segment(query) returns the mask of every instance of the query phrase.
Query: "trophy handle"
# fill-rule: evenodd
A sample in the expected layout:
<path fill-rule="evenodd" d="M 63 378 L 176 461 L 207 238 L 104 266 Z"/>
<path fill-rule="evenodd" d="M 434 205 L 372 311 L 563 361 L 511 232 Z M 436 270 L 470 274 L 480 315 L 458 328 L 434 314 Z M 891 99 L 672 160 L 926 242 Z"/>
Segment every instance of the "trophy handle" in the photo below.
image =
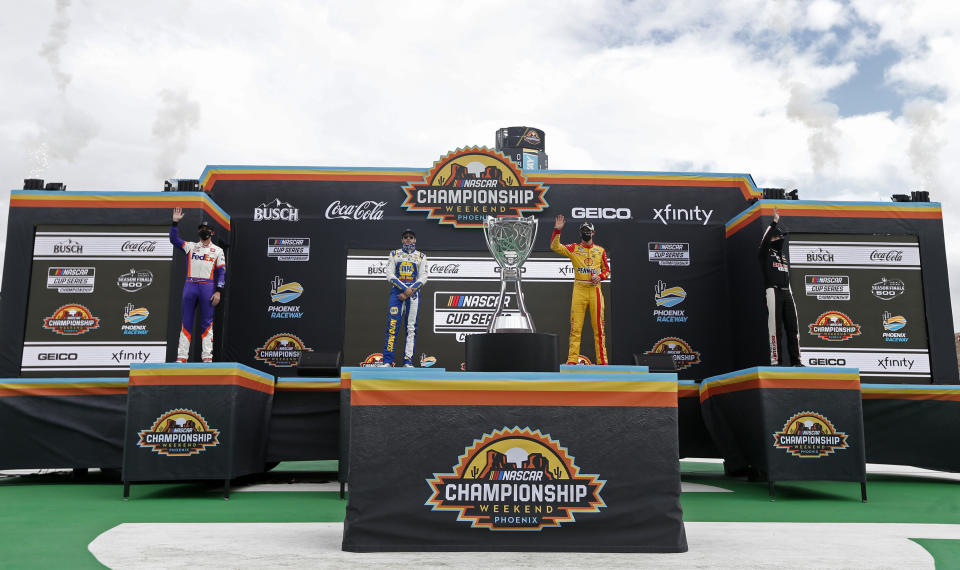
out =
<path fill-rule="evenodd" d="M 515 282 L 517 301 L 518 299 L 518 307 L 521 313 L 527 320 L 529 326 L 530 332 L 536 332 L 535 324 L 531 315 L 526 308 L 523 294 L 521 289 L 522 273 L 521 269 L 518 267 L 517 274 L 517 278 Z"/>

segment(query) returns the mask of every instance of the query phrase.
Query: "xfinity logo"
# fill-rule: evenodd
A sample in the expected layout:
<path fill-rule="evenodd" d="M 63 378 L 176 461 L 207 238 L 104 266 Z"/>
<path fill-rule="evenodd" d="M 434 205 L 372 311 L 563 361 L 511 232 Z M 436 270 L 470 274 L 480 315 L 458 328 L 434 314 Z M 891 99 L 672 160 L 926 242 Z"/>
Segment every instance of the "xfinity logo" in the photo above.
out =
<path fill-rule="evenodd" d="M 881 369 L 886 370 L 894 368 L 911 370 L 916 360 L 912 360 L 905 358 L 893 359 L 888 356 L 881 359 L 878 359 L 877 364 Z"/>
<path fill-rule="evenodd" d="M 702 220 L 702 225 L 706 225 L 715 210 L 710 210 L 700 209 L 698 205 L 693 208 L 674 208 L 672 204 L 668 204 L 664 207 L 659 209 L 653 208 L 653 220 L 658 220 L 667 226 L 670 221 L 676 222 L 683 221 L 694 221 L 698 222 Z"/>
<path fill-rule="evenodd" d="M 571 218 L 576 219 L 632 219 L 632 213 L 629 208 L 595 207 L 574 207 L 571 211 Z"/>
<path fill-rule="evenodd" d="M 288 203 L 282 202 L 276 197 L 272 202 L 261 204 L 254 209 L 253 217 L 253 221 L 286 221 L 295 222 L 299 220 L 299 209 Z"/>
<path fill-rule="evenodd" d="M 136 352 L 121 350 L 117 352 L 112 353 L 112 360 L 118 363 L 127 362 L 136 362 L 145 363 L 151 354 L 140 350 Z"/>
<path fill-rule="evenodd" d="M 381 220 L 383 216 L 383 208 L 388 202 L 365 201 L 358 204 L 343 204 L 338 200 L 329 204 L 325 212 L 326 219 L 339 219 L 373 221 Z"/>

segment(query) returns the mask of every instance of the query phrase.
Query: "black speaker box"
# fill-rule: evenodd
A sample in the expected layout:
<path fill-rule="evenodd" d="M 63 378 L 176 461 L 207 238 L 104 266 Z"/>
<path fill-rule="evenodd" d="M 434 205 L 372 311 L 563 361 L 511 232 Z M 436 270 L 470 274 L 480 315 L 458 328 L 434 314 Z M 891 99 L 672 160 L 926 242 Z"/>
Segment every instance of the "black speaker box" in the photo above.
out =
<path fill-rule="evenodd" d="M 672 355 L 664 353 L 655 353 L 651 354 L 633 354 L 634 365 L 641 366 L 647 366 L 650 372 L 656 372 L 675 373 L 677 370 Z"/>
<path fill-rule="evenodd" d="M 299 365 L 297 367 L 297 376 L 304 377 L 339 377 L 340 373 L 340 367 L 342 363 L 342 351 L 320 351 L 302 354 Z"/>

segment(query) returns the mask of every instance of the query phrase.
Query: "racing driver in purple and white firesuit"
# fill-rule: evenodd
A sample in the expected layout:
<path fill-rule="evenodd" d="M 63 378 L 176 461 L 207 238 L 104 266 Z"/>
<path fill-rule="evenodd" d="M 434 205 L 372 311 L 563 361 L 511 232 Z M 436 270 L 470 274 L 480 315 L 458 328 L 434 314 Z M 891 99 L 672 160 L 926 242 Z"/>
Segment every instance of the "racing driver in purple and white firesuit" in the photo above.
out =
<path fill-rule="evenodd" d="M 198 304 L 200 309 L 202 362 L 212 362 L 213 336 L 212 326 L 215 306 L 219 304 L 225 283 L 225 258 L 223 250 L 212 243 L 213 229 L 205 220 L 198 227 L 199 242 L 185 242 L 179 235 L 177 224 L 185 215 L 180 207 L 174 209 L 169 237 L 172 244 L 183 251 L 187 256 L 187 273 L 182 296 L 182 322 L 178 346 L 177 362 L 187 362 L 195 311 Z"/>

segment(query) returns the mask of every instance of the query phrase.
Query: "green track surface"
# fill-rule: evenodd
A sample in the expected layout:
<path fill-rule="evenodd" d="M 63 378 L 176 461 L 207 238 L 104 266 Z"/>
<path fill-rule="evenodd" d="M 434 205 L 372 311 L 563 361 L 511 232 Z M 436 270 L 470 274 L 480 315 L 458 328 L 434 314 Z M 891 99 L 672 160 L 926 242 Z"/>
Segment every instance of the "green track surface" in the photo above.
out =
<path fill-rule="evenodd" d="M 100 533 L 126 522 L 342 522 L 346 504 L 336 492 L 254 492 L 232 493 L 230 501 L 224 501 L 219 483 L 133 484 L 130 501 L 122 501 L 122 485 L 97 472 L 76 481 L 67 473 L 0 478 L 0 568 L 102 568 L 86 547 Z M 769 501 L 767 484 L 725 477 L 720 464 L 683 462 L 683 481 L 727 488 L 734 493 L 686 493 L 681 497 L 685 522 L 754 522 L 903 523 L 960 524 L 960 482 L 884 475 L 868 477 L 868 503 L 861 503 L 859 484 L 846 482 L 789 482 L 776 485 L 776 501 Z M 281 485 L 300 481 L 319 482 L 336 480 L 336 462 L 283 463 L 257 481 Z M 935 557 L 939 569 L 960 565 L 960 541 L 919 539 L 915 540 Z"/>

